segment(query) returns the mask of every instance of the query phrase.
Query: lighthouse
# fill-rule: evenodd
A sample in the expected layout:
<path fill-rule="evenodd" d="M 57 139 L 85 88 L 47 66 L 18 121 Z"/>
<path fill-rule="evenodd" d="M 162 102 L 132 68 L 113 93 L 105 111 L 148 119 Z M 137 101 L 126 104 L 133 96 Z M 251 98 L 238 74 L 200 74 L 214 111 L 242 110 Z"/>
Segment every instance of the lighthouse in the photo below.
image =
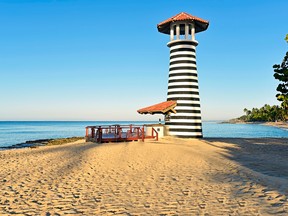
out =
<path fill-rule="evenodd" d="M 185 138 L 202 138 L 202 127 L 201 112 L 199 91 L 197 67 L 196 62 L 196 47 L 198 43 L 195 38 L 196 33 L 204 31 L 208 28 L 209 22 L 200 18 L 196 17 L 184 12 L 182 12 L 158 24 L 157 27 L 159 32 L 170 35 L 170 40 L 167 45 L 170 50 L 170 56 L 169 73 L 168 86 L 167 101 L 175 101 L 176 103 L 175 112 L 170 112 L 165 117 L 165 125 L 168 129 L 170 135 Z"/>

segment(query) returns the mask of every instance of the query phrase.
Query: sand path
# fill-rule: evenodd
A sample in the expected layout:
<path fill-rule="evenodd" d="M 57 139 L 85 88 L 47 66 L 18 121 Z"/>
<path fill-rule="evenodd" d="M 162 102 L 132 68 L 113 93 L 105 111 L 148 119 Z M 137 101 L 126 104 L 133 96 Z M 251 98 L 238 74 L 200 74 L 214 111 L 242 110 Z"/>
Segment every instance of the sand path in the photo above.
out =
<path fill-rule="evenodd" d="M 10 150 L 0 152 L 1 165 L 0 172 L 0 215 L 9 215 L 13 214 L 24 215 L 132 215 L 268 215 L 272 214 L 283 215 L 288 215 L 288 174 L 287 139 L 211 139 L 203 140 L 166 138 L 156 142 L 141 142 L 101 144 L 79 142 L 60 146 L 44 147 L 33 149 Z"/>

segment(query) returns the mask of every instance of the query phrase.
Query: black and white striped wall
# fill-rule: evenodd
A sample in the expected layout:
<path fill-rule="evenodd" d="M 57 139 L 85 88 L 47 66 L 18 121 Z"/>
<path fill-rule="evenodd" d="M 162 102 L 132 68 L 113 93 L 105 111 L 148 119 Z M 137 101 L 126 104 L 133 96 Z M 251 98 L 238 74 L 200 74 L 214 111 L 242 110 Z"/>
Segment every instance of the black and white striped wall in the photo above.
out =
<path fill-rule="evenodd" d="M 165 121 L 165 125 L 169 127 L 169 135 L 186 138 L 202 138 L 202 127 L 200 102 L 196 61 L 196 54 L 195 50 L 198 43 L 194 37 L 195 30 L 188 28 L 184 25 L 185 30 L 188 29 L 191 31 L 191 38 L 187 38 L 187 32 L 184 39 L 180 39 L 179 32 L 182 25 L 178 25 L 178 32 L 176 24 L 176 31 L 178 34 L 176 40 L 174 40 L 174 27 L 172 28 L 173 32 L 171 32 L 171 40 L 168 44 L 170 51 L 170 59 L 169 74 L 168 89 L 167 100 L 172 100 L 177 101 L 177 106 L 175 107 L 176 113 L 170 114 L 170 119 Z"/>

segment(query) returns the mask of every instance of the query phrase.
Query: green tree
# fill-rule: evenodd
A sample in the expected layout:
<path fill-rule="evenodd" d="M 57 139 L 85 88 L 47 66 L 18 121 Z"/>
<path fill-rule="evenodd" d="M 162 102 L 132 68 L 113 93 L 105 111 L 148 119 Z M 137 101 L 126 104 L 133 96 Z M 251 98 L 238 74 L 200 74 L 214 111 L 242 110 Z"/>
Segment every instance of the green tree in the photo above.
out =
<path fill-rule="evenodd" d="M 284 109 L 281 107 L 277 105 L 269 106 L 271 105 L 265 104 L 263 107 L 259 108 L 252 108 L 252 110 L 250 110 L 246 108 L 243 110 L 245 113 L 246 114 L 238 118 L 238 120 L 246 122 L 258 122 L 277 121 L 284 121 L 285 119 Z"/>
<path fill-rule="evenodd" d="M 287 118 L 288 111 L 287 113 L 288 107 L 288 52 L 287 52 L 281 64 L 276 64 L 273 66 L 274 70 L 274 78 L 280 81 L 279 85 L 277 87 L 278 94 L 276 94 L 276 97 L 278 101 L 281 101 L 281 105 L 284 110 L 284 112 Z M 285 39 L 288 43 L 288 34 L 287 34 Z"/>

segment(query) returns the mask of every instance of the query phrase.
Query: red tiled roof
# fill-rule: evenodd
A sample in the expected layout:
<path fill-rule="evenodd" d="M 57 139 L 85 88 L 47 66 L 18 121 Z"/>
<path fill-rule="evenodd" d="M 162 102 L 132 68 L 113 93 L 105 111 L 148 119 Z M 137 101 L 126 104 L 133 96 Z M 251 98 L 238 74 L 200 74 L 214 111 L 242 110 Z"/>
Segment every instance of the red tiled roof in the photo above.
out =
<path fill-rule="evenodd" d="M 195 31 L 196 33 L 199 32 L 206 30 L 208 27 L 209 23 L 210 22 L 205 20 L 189 14 L 184 12 L 182 12 L 162 22 L 157 25 L 158 31 L 166 34 L 170 34 L 170 24 L 171 22 L 182 21 L 193 21 L 195 24 Z"/>
<path fill-rule="evenodd" d="M 163 102 L 147 107 L 138 110 L 136 111 L 140 114 L 165 114 L 171 112 L 175 113 L 177 112 L 173 109 L 176 107 L 177 103 L 176 101 L 167 101 Z"/>

